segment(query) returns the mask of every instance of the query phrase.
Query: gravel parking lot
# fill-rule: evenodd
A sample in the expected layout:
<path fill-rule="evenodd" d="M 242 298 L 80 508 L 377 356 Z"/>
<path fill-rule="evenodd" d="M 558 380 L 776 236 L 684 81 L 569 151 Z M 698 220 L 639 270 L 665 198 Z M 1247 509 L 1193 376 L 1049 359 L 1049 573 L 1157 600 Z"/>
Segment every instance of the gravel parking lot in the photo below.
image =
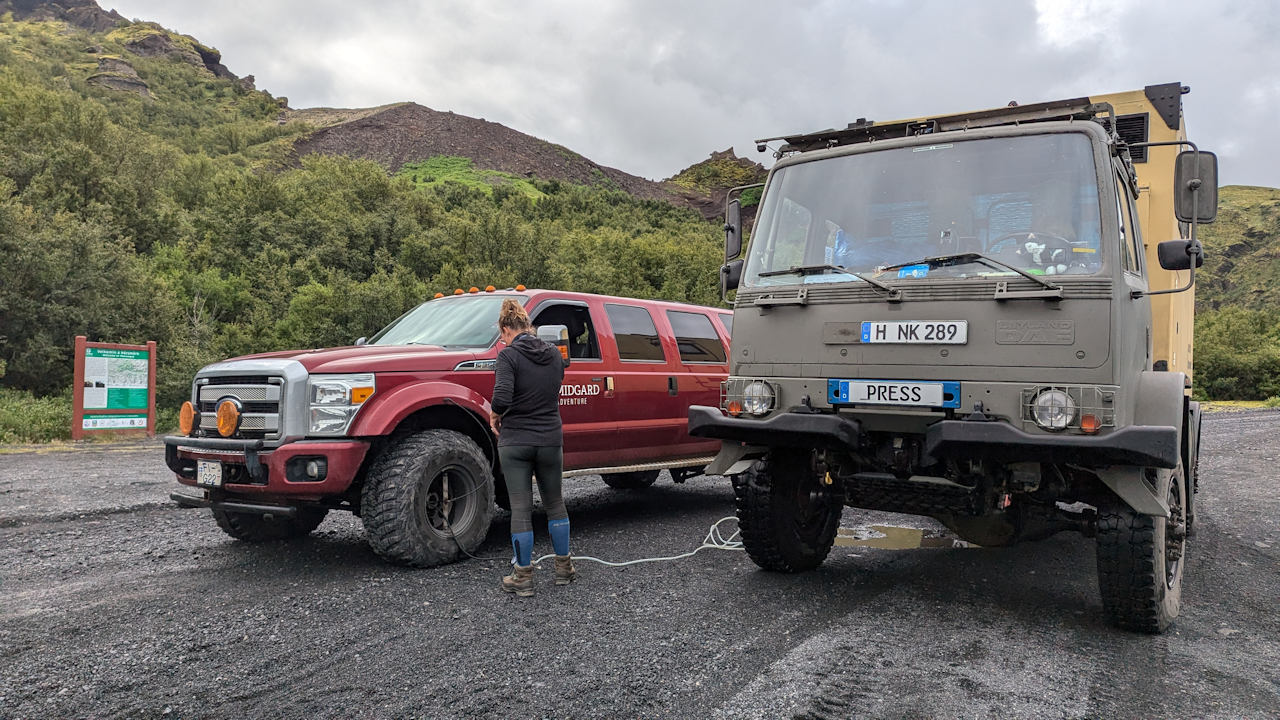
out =
<path fill-rule="evenodd" d="M 545 562 L 533 598 L 517 599 L 498 590 L 503 560 L 474 560 L 429 570 L 406 570 L 385 565 L 366 547 L 358 518 L 333 513 L 310 539 L 258 546 L 231 541 L 204 510 L 180 510 L 167 501 L 173 484 L 158 442 L 0 454 L 0 717 L 160 717 L 953 718 L 1280 717 L 1280 491 L 1280 412 L 1209 415 L 1204 430 L 1200 531 L 1190 548 L 1181 616 L 1169 634 L 1151 638 L 1108 627 L 1097 594 L 1092 541 L 1069 534 L 1006 549 L 837 547 L 820 570 L 792 577 L 761 572 L 741 552 L 705 551 L 685 560 L 614 568 L 581 562 L 582 582 L 555 588 Z M 676 486 L 665 477 L 646 491 L 614 491 L 593 477 L 566 481 L 576 553 L 616 560 L 679 554 L 699 544 L 712 523 L 733 513 L 730 486 L 721 478 L 697 478 Z M 876 523 L 938 530 L 921 518 L 846 511 L 842 525 L 859 535 Z M 510 553 L 502 513 L 479 554 L 502 558 Z M 540 531 L 538 553 L 551 550 Z"/>

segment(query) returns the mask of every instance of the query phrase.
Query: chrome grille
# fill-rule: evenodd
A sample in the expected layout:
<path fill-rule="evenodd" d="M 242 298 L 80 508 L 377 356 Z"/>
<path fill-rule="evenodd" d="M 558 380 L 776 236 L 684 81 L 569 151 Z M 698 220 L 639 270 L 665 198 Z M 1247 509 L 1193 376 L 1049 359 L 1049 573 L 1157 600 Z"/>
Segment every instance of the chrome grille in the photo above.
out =
<path fill-rule="evenodd" d="M 200 414 L 200 429 L 208 434 L 216 435 L 216 409 L 218 402 L 226 398 L 233 398 L 241 403 L 242 413 L 240 428 L 235 437 L 247 439 L 273 439 L 279 436 L 281 428 L 280 408 L 283 400 L 283 378 L 268 376 L 236 376 L 232 377 L 209 377 L 196 379 L 197 408 Z"/>

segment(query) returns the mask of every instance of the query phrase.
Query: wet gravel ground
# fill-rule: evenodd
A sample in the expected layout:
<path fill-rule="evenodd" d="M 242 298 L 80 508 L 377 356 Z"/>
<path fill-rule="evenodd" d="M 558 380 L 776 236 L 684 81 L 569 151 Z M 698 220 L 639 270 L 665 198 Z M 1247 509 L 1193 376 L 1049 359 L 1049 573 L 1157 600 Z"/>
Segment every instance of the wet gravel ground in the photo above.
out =
<path fill-rule="evenodd" d="M 158 443 L 0 454 L 0 718 L 106 717 L 1007 718 L 1280 717 L 1280 476 L 1280 412 L 1210 415 L 1204 428 L 1200 530 L 1190 549 L 1181 616 L 1170 633 L 1156 638 L 1125 633 L 1106 625 L 1097 593 L 1092 542 L 1070 534 L 1006 549 L 883 550 L 838 546 L 821 569 L 794 577 L 763 573 L 741 553 L 706 550 L 689 559 L 614 569 L 581 562 L 581 583 L 555 588 L 545 562 L 534 598 L 520 600 L 497 589 L 503 561 L 471 561 L 424 571 L 386 566 L 367 549 L 358 519 L 335 513 L 308 539 L 258 547 L 233 541 L 220 533 L 206 510 L 179 510 L 166 502 L 171 485 Z M 685 552 L 700 542 L 713 522 L 732 513 L 732 492 L 722 479 L 697 478 L 676 486 L 665 477 L 645 492 L 614 492 L 592 477 L 566 481 L 576 553 L 618 560 Z M 919 518 L 847 511 L 842 525 L 860 529 L 873 522 L 937 529 Z M 480 555 L 506 556 L 505 515 L 499 515 Z M 540 530 L 538 553 L 551 551 Z"/>

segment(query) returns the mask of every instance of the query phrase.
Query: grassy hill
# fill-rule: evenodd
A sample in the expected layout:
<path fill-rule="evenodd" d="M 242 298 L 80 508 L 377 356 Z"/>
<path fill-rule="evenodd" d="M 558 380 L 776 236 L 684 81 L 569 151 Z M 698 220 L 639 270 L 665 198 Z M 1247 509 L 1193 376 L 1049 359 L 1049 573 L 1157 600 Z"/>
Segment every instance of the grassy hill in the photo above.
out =
<path fill-rule="evenodd" d="M 1227 307 L 1261 310 L 1280 307 L 1280 189 L 1244 186 L 1226 186 L 1219 190 L 1219 211 L 1216 223 L 1203 227 L 1202 240 L 1206 253 L 1206 262 L 1202 272 L 1197 275 L 1197 304 L 1199 309 L 1212 310 Z"/>

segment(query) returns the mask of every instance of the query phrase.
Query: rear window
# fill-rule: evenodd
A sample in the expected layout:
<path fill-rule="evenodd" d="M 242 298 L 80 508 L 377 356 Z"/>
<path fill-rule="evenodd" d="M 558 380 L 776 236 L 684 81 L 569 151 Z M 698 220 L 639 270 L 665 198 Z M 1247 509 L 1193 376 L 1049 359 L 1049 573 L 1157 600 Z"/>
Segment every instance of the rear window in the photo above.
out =
<path fill-rule="evenodd" d="M 728 333 L 732 335 L 733 314 L 724 313 L 719 315 L 722 323 Z"/>
<path fill-rule="evenodd" d="M 654 321 L 648 311 L 641 307 L 611 304 L 606 304 L 605 308 L 613 331 L 621 360 L 657 361 L 665 362 L 665 357 Z"/>
<path fill-rule="evenodd" d="M 726 356 L 722 342 L 710 318 L 704 314 L 678 311 L 666 311 L 674 332 L 682 361 L 690 363 L 704 362 L 713 363 L 726 363 Z"/>

